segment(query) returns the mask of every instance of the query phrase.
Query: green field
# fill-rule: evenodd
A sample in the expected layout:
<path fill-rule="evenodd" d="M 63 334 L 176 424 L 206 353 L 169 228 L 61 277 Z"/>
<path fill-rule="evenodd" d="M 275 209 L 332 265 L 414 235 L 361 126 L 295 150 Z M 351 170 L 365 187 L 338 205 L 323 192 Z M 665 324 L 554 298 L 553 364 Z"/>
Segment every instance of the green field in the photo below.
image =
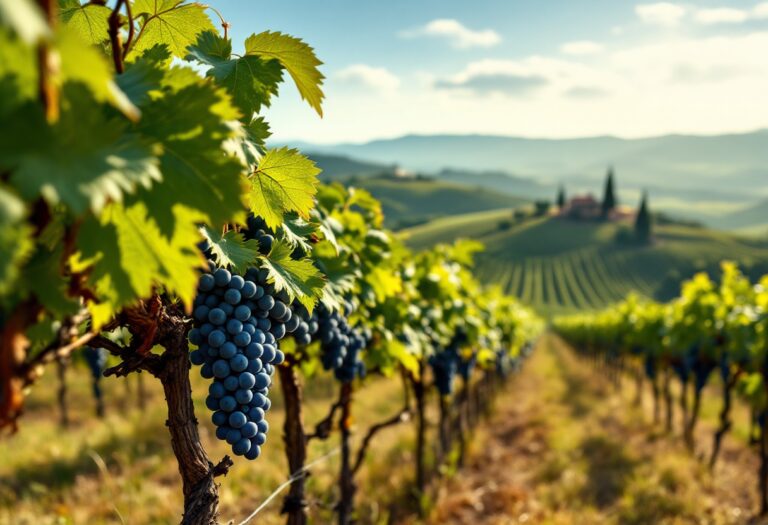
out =
<path fill-rule="evenodd" d="M 505 193 L 470 187 L 459 184 L 426 178 L 370 177 L 350 181 L 353 186 L 364 188 L 381 201 L 388 226 L 395 228 L 422 223 L 445 216 L 465 214 L 506 208 L 505 214 L 511 214 L 511 208 L 522 205 L 526 200 Z"/>
<path fill-rule="evenodd" d="M 409 244 L 419 249 L 440 242 L 449 242 L 458 237 L 470 238 L 483 242 L 487 248 L 478 258 L 478 271 L 485 281 L 498 283 L 507 291 L 543 312 L 552 314 L 576 310 L 598 309 L 621 299 L 632 290 L 645 296 L 666 299 L 675 292 L 680 280 L 691 275 L 698 269 L 711 269 L 724 259 L 737 260 L 748 267 L 768 263 L 768 244 L 702 228 L 679 225 L 655 226 L 655 243 L 649 246 L 618 243 L 616 239 L 619 230 L 630 226 L 618 223 L 579 222 L 554 218 L 530 218 L 506 228 L 500 227 L 501 222 L 512 217 L 507 209 L 440 219 L 402 232 Z"/>

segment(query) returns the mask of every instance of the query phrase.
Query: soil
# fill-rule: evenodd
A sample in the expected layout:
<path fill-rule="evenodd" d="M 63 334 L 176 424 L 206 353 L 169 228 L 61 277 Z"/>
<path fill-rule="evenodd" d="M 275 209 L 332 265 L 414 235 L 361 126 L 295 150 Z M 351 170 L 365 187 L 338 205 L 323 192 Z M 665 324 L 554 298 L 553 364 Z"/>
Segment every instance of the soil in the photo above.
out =
<path fill-rule="evenodd" d="M 649 387 L 641 406 L 634 406 L 635 385 L 626 379 L 618 386 L 591 363 L 581 359 L 557 337 L 547 335 L 508 391 L 498 401 L 494 417 L 476 434 L 469 464 L 438 488 L 427 523 L 468 525 L 487 524 L 619 524 L 623 525 L 688 524 L 763 524 L 768 522 L 757 517 L 757 452 L 731 435 L 724 441 L 721 459 L 712 473 L 704 460 L 711 444 L 714 421 L 702 421 L 696 435 L 698 454 L 688 452 L 680 435 L 679 420 L 674 433 L 668 436 L 660 425 L 653 425 Z"/>

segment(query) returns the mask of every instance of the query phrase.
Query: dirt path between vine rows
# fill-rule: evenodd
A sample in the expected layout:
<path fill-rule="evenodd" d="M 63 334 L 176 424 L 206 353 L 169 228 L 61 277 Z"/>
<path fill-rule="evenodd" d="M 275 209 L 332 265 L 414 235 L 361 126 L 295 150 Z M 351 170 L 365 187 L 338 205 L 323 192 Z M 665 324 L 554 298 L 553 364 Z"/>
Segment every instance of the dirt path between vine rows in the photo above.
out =
<path fill-rule="evenodd" d="M 470 464 L 441 487 L 427 523 L 434 524 L 605 524 L 638 525 L 677 524 L 764 524 L 768 521 L 755 518 L 757 454 L 733 435 L 725 442 L 722 460 L 712 474 L 700 458 L 708 452 L 713 428 L 711 422 L 704 421 L 697 435 L 698 458 L 687 453 L 677 432 L 670 436 L 652 424 L 649 399 L 642 408 L 633 406 L 634 387 L 626 381 L 619 390 L 554 336 L 545 336 L 508 393 L 500 397 L 494 418 L 478 434 Z"/>

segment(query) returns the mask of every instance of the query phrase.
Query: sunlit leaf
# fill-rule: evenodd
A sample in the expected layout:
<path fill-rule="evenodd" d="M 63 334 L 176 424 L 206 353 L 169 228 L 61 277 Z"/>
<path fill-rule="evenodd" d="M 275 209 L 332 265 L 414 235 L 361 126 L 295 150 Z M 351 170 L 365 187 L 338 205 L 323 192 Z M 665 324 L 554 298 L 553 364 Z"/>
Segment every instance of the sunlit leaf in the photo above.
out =
<path fill-rule="evenodd" d="M 324 96 L 321 88 L 324 78 L 317 67 L 322 64 L 317 58 L 312 48 L 300 39 L 278 32 L 267 32 L 251 35 L 245 42 L 246 55 L 255 55 L 267 59 L 275 59 L 287 70 L 293 79 L 301 96 L 322 117 L 322 103 Z"/>
<path fill-rule="evenodd" d="M 60 16 L 63 22 L 70 28 L 76 32 L 86 42 L 93 45 L 97 45 L 109 38 L 109 24 L 108 20 L 112 10 L 107 6 L 95 4 L 81 4 L 79 0 L 59 0 Z"/>
<path fill-rule="evenodd" d="M 135 0 L 132 8 L 134 17 L 140 18 L 140 30 L 129 52 L 140 54 L 158 44 L 166 44 L 174 56 L 184 58 L 187 53 L 187 47 L 195 41 L 201 32 L 214 30 L 213 24 L 205 11 L 207 6 L 195 2 L 183 4 L 181 0 Z"/>
<path fill-rule="evenodd" d="M 257 169 L 250 178 L 251 187 L 249 193 L 250 208 L 253 213 L 262 217 L 270 228 L 276 228 L 282 223 L 284 214 L 290 211 L 295 211 L 302 217 L 307 218 L 314 204 L 314 197 L 318 183 L 317 176 L 320 171 L 313 162 L 293 149 L 285 148 L 268 150 L 260 162 Z"/>
<path fill-rule="evenodd" d="M 236 273 L 244 274 L 251 267 L 255 266 L 259 255 L 258 242 L 253 239 L 246 240 L 242 234 L 234 230 L 230 230 L 223 234 L 206 227 L 202 227 L 201 232 L 207 242 L 207 248 L 210 249 L 215 259 L 217 266 L 222 267 L 231 267 Z"/>
<path fill-rule="evenodd" d="M 312 311 L 318 299 L 321 295 L 325 282 L 320 273 L 308 258 L 296 260 L 291 257 L 293 249 L 287 242 L 277 241 L 273 246 L 268 258 L 265 258 L 264 264 L 269 273 L 268 280 L 275 285 L 276 290 L 286 290 L 292 299 L 298 299 L 308 310 Z"/>
<path fill-rule="evenodd" d="M 78 240 L 77 266 L 90 267 L 88 274 L 88 283 L 94 290 L 97 300 L 88 302 L 95 326 L 103 325 L 121 308 L 151 295 L 154 288 L 159 286 L 176 295 L 190 308 L 196 292 L 199 270 L 204 267 L 204 259 L 195 244 L 201 239 L 196 223 L 201 217 L 179 205 L 172 210 L 177 221 L 171 237 L 164 236 L 153 219 L 148 215 L 146 206 L 140 202 L 127 207 L 114 203 L 104 210 L 99 219 L 90 219 L 83 224 Z"/>
<path fill-rule="evenodd" d="M 189 54 L 186 58 L 195 60 L 210 67 L 205 74 L 215 79 L 217 83 L 228 91 L 237 107 L 241 109 L 245 122 L 249 123 L 254 113 L 269 105 L 271 97 L 277 93 L 277 86 L 282 80 L 282 67 L 278 62 L 261 59 L 257 56 L 246 56 L 231 58 L 231 42 L 212 32 L 206 32 L 201 34 L 195 44 L 188 48 Z M 256 129 L 257 137 L 263 137 L 263 129 Z"/>
<path fill-rule="evenodd" d="M 124 121 L 107 117 L 104 112 L 95 109 L 93 101 L 83 87 L 65 88 L 63 109 L 59 121 L 51 126 L 46 124 L 40 112 L 31 111 L 0 144 L 0 166 L 11 170 L 11 182 L 23 197 L 32 200 L 40 196 L 52 204 L 63 204 L 79 214 L 88 208 L 98 213 L 108 201 L 121 201 L 125 193 L 133 192 L 139 186 L 147 186 L 161 178 L 153 145 L 145 143 L 138 135 L 130 133 Z"/>

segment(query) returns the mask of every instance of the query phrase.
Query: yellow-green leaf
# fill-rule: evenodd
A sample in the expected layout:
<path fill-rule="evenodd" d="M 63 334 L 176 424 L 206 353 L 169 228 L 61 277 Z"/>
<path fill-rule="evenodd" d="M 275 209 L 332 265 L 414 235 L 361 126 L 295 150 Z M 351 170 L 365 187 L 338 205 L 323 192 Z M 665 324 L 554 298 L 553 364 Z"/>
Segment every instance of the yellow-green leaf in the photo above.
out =
<path fill-rule="evenodd" d="M 269 272 L 268 281 L 274 284 L 276 290 L 286 290 L 291 299 L 297 299 L 311 312 L 322 293 L 325 282 L 318 270 L 309 259 L 293 259 L 291 255 L 294 249 L 286 242 L 281 240 L 274 244 L 268 258 L 265 258 L 264 263 Z"/>
<path fill-rule="evenodd" d="M 111 14 L 110 8 L 103 5 L 93 4 L 88 4 L 82 5 L 79 0 L 65 0 L 60 2 L 61 8 L 60 14 L 61 18 L 66 25 L 78 33 L 82 39 L 90 44 L 95 45 L 99 44 L 109 38 L 108 30 L 109 26 L 108 20 Z"/>
<path fill-rule="evenodd" d="M 23 201 L 9 191 L 4 186 L 0 186 L 0 298 L 9 295 L 10 291 L 17 283 L 20 266 L 32 252 L 34 246 L 32 240 L 32 227 L 23 221 L 26 211 Z"/>
<path fill-rule="evenodd" d="M 257 169 L 250 178 L 249 204 L 253 213 L 262 217 L 270 228 L 275 229 L 282 224 L 284 213 L 294 211 L 306 219 L 313 207 L 318 181 L 317 176 L 320 172 L 313 162 L 295 150 L 284 147 L 284 148 L 268 150 L 259 163 Z"/>
<path fill-rule="evenodd" d="M 200 269 L 204 267 L 204 259 L 195 244 L 201 239 L 196 224 L 201 215 L 179 205 L 174 206 L 173 213 L 177 220 L 172 236 L 168 238 L 163 235 L 152 217 L 148 215 L 146 205 L 140 202 L 127 207 L 117 203 L 109 205 L 98 219 L 90 219 L 83 224 L 78 239 L 79 255 L 70 263 L 77 268 L 92 266 L 87 280 L 99 301 L 89 301 L 88 307 L 94 318 L 94 325 L 100 325 L 108 321 L 119 309 L 151 294 L 158 286 L 178 296 L 184 304 L 190 307 L 194 298 Z"/>
<path fill-rule="evenodd" d="M 187 54 L 187 47 L 195 41 L 199 33 L 209 30 L 214 30 L 213 24 L 205 11 L 207 6 L 197 3 L 183 3 L 179 0 L 135 0 L 133 7 L 133 15 L 142 19 L 140 30 L 130 51 L 138 54 L 158 44 L 163 44 L 167 45 L 172 54 L 183 59 Z"/>
<path fill-rule="evenodd" d="M 236 273 L 244 274 L 251 267 L 255 266 L 259 255 L 259 246 L 257 241 L 253 239 L 246 240 L 242 234 L 233 230 L 229 230 L 223 235 L 205 226 L 199 229 L 207 242 L 207 247 L 213 255 L 218 267 L 231 267 Z"/>
<path fill-rule="evenodd" d="M 324 95 L 321 89 L 324 77 L 317 67 L 323 63 L 315 56 L 314 49 L 300 39 L 278 32 L 265 32 L 251 35 L 245 42 L 246 55 L 256 55 L 264 58 L 277 60 L 289 73 L 293 79 L 302 98 L 322 117 L 322 105 Z"/>

